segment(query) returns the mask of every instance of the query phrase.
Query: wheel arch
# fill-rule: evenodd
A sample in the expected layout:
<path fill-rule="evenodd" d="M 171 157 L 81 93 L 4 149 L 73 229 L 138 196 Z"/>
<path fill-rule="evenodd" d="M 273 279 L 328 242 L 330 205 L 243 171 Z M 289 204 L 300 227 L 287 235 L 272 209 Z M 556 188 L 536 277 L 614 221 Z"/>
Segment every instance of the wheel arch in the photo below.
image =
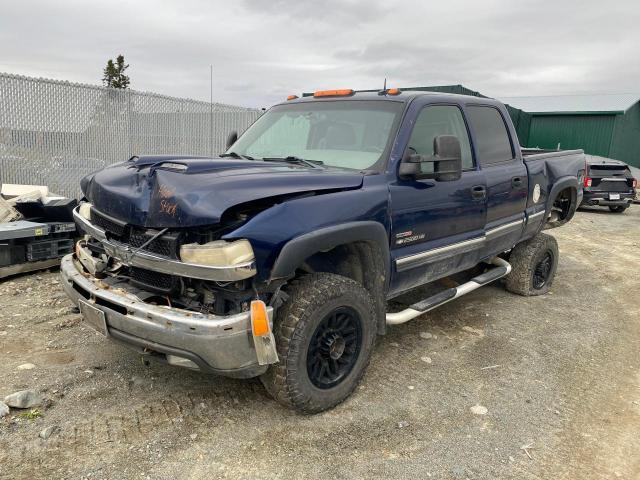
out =
<path fill-rule="evenodd" d="M 312 271 L 322 271 L 339 274 L 359 282 L 371 293 L 376 305 L 378 330 L 381 334 L 385 332 L 386 293 L 388 289 L 390 274 L 390 256 L 387 231 L 382 224 L 374 221 L 357 221 L 326 227 L 298 236 L 284 245 L 274 264 L 270 277 L 270 281 L 293 278 L 299 270 Z"/>
<path fill-rule="evenodd" d="M 579 186 L 576 177 L 564 177 L 554 183 L 547 199 L 545 218 L 549 218 L 555 207 L 558 208 L 558 201 L 568 196 L 570 203 L 565 212 L 561 214 L 557 220 L 543 224 L 543 228 L 552 228 L 563 225 L 572 219 L 578 207 L 578 192 Z"/>

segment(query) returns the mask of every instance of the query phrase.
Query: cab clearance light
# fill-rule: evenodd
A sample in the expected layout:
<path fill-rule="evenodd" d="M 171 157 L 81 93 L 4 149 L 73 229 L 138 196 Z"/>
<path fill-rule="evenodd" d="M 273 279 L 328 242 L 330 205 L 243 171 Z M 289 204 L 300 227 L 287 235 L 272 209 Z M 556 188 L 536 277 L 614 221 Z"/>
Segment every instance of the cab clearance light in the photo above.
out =
<path fill-rule="evenodd" d="M 388 89 L 386 93 L 388 95 L 399 95 L 401 92 L 402 91 L 398 88 L 390 88 L 392 89 Z"/>
<path fill-rule="evenodd" d="M 355 90 L 349 89 L 338 89 L 334 90 L 330 90 L 318 91 L 314 92 L 313 96 L 316 98 L 320 97 L 339 96 L 348 96 L 353 94 Z"/>
<path fill-rule="evenodd" d="M 591 187 L 592 185 L 592 179 L 588 177 L 585 177 L 584 180 L 584 187 Z"/>
<path fill-rule="evenodd" d="M 297 95 L 290 95 L 287 97 L 287 101 L 293 100 L 299 98 Z"/>

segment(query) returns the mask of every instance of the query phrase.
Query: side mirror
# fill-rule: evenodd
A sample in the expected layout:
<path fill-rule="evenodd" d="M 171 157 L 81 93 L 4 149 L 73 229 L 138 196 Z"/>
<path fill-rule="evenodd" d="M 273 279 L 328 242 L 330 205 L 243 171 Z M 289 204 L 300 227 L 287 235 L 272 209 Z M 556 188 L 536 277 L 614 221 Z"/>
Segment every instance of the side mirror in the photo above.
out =
<path fill-rule="evenodd" d="M 238 137 L 238 133 L 234 130 L 235 131 L 231 131 L 227 137 L 226 142 L 226 149 L 228 149 L 237 141 Z"/>
<path fill-rule="evenodd" d="M 462 167 L 461 150 L 459 141 L 456 136 L 448 135 L 441 135 L 434 138 L 434 155 L 430 156 L 414 154 L 406 154 L 401 163 L 399 172 L 400 178 L 431 179 L 438 181 L 453 181 L 457 180 L 461 177 Z M 429 163 L 433 164 L 433 172 L 426 173 L 422 171 L 421 165 L 424 163 Z"/>

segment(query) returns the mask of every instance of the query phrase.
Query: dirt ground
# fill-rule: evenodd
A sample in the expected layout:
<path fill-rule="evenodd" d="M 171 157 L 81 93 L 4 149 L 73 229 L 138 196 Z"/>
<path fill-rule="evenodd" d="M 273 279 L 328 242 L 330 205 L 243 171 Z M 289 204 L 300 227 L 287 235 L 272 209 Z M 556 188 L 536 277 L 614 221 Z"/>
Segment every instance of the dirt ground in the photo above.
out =
<path fill-rule="evenodd" d="M 506 292 L 499 284 L 488 286 L 405 325 L 393 327 L 378 342 L 374 357 L 361 386 L 348 402 L 317 416 L 302 416 L 283 409 L 267 397 L 258 380 L 244 381 L 213 377 L 157 364 L 146 366 L 136 354 L 104 339 L 84 324 L 60 289 L 57 272 L 26 275 L 0 282 L 0 397 L 28 387 L 42 391 L 47 398 L 38 418 L 30 419 L 16 409 L 0 423 L 0 478 L 111 478 L 115 479 L 308 478 L 567 479 L 640 479 L 640 205 L 620 215 L 598 210 L 581 210 L 570 224 L 553 232 L 560 244 L 561 260 L 551 294 L 526 299 Z M 60 429 L 45 441 L 38 434 L 49 425 Z M 486 415 L 473 414 L 473 407 L 486 406 Z M 17 369 L 26 362 L 36 365 L 31 369 Z"/>

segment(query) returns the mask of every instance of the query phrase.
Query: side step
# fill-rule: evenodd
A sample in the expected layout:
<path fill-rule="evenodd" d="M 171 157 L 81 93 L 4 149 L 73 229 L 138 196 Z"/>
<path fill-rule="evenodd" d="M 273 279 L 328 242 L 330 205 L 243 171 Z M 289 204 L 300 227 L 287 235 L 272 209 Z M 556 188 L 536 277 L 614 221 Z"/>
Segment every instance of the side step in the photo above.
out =
<path fill-rule="evenodd" d="M 395 325 L 404 323 L 418 316 L 454 299 L 464 295 L 482 286 L 499 279 L 507 275 L 511 272 L 511 265 L 503 259 L 495 256 L 490 262 L 495 268 L 473 278 L 467 282 L 454 288 L 450 288 L 414 304 L 404 310 L 399 312 L 386 314 L 386 323 L 389 325 Z"/>

